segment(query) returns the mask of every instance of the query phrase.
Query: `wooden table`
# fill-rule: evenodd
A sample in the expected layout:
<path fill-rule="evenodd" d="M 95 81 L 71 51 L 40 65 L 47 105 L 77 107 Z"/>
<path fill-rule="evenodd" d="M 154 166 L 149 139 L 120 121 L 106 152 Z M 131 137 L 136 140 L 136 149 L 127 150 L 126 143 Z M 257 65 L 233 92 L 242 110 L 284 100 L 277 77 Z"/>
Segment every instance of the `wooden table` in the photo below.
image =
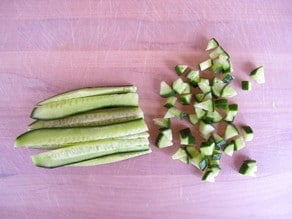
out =
<path fill-rule="evenodd" d="M 259 218 L 292 218 L 292 175 L 291 171 L 292 145 L 292 97 L 292 40 L 292 1 L 183 1 L 113 1 L 60 0 L 42 1 L 37 0 L 21 1 L 2 0 L 0 4 L 0 104 L 0 218 Z M 29 156 L 36 151 L 13 148 L 15 137 L 25 131 L 31 120 L 29 115 L 34 104 L 45 98 L 67 90 L 88 86 L 132 84 L 137 85 L 141 103 L 150 131 L 153 154 L 110 165 L 86 168 L 41 169 L 33 166 Z M 155 149 L 154 142 L 158 131 L 151 121 L 166 111 L 161 106 L 164 100 L 158 96 L 160 80 L 171 82 L 177 77 L 173 70 L 176 63 L 184 63 L 194 66 L 208 57 L 205 51 L 207 40 L 215 36 L 231 55 L 237 79 L 234 84 L 240 94 L 232 100 L 239 103 L 240 112 L 236 122 L 251 125 L 255 131 L 255 139 L 244 149 L 231 157 L 223 156 L 222 170 L 215 183 L 205 183 L 200 180 L 200 173 L 193 167 L 171 160 L 171 154 L 177 149 L 178 145 L 162 150 Z M 266 74 L 266 84 L 259 85 L 252 81 L 252 92 L 240 92 L 240 80 L 249 79 L 248 73 L 255 67 L 263 64 Z M 256 178 L 243 177 L 236 172 L 240 164 L 246 157 L 258 160 L 258 172 Z"/>

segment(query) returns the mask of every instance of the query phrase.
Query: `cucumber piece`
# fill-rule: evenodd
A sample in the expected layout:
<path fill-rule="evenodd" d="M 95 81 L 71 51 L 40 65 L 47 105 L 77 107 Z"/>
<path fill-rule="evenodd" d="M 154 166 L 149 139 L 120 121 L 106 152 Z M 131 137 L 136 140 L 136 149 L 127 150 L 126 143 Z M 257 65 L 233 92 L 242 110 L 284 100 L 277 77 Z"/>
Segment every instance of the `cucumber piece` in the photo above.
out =
<path fill-rule="evenodd" d="M 197 117 L 199 120 L 203 118 L 204 118 L 207 113 L 206 111 L 200 108 L 195 108 L 195 110 Z"/>
<path fill-rule="evenodd" d="M 43 120 L 57 119 L 91 110 L 109 107 L 128 106 L 138 106 L 138 93 L 127 93 L 125 94 L 120 94 L 100 95 L 71 99 L 67 99 L 60 101 L 56 101 L 35 107 L 31 115 L 31 118 Z"/>
<path fill-rule="evenodd" d="M 175 160 L 179 160 L 184 163 L 187 164 L 189 163 L 189 159 L 188 158 L 187 153 L 183 148 L 179 148 L 172 156 L 172 159 Z"/>
<path fill-rule="evenodd" d="M 157 147 L 162 148 L 170 146 L 173 144 L 172 139 L 173 139 L 172 134 L 172 133 L 171 129 L 165 129 L 161 131 L 158 136 L 156 140 L 156 143 Z"/>
<path fill-rule="evenodd" d="M 245 160 L 242 164 L 239 170 L 239 173 L 243 175 L 255 177 L 256 176 L 255 174 L 257 171 L 257 165 L 255 160 Z"/>
<path fill-rule="evenodd" d="M 228 109 L 228 100 L 226 99 L 216 99 L 214 102 L 215 109 L 216 108 L 226 110 Z"/>
<path fill-rule="evenodd" d="M 189 105 L 191 101 L 192 97 L 192 94 L 185 94 L 181 96 L 180 95 L 180 100 L 183 105 Z"/>
<path fill-rule="evenodd" d="M 201 154 L 208 156 L 212 155 L 215 148 L 215 143 L 212 141 L 208 141 L 206 142 L 202 142 L 200 148 Z"/>
<path fill-rule="evenodd" d="M 202 171 L 206 169 L 208 164 L 208 160 L 206 156 L 202 155 L 194 146 L 187 146 L 186 149 L 186 151 L 190 158 L 189 160 L 191 163 L 193 165 L 198 168 L 198 169 Z"/>
<path fill-rule="evenodd" d="M 228 123 L 225 130 L 225 137 L 223 137 L 227 140 L 236 136 L 239 135 L 239 132 L 235 125 L 233 124 Z"/>
<path fill-rule="evenodd" d="M 216 129 L 210 124 L 208 124 L 201 120 L 199 124 L 199 130 L 203 138 L 207 140 L 211 136 L 212 132 Z"/>
<path fill-rule="evenodd" d="M 216 149 L 220 149 L 219 150 L 225 146 L 227 142 L 226 141 L 226 140 L 222 138 L 222 137 L 215 133 L 213 133 L 213 138 L 215 142 L 215 145 Z"/>
<path fill-rule="evenodd" d="M 249 126 L 242 126 L 241 128 L 243 136 L 245 141 L 252 141 L 254 134 L 254 133 L 251 127 Z"/>
<path fill-rule="evenodd" d="M 182 94 L 190 94 L 191 92 L 191 88 L 190 84 L 184 82 L 185 89 L 183 90 Z"/>
<path fill-rule="evenodd" d="M 225 154 L 229 155 L 227 156 L 232 156 L 234 151 L 234 143 L 232 142 L 228 144 L 224 147 L 224 149 L 223 150 Z"/>
<path fill-rule="evenodd" d="M 237 94 L 236 90 L 231 87 L 230 84 L 226 84 L 222 89 L 220 95 L 222 98 L 230 98 L 236 96 Z"/>
<path fill-rule="evenodd" d="M 209 56 L 212 60 L 216 59 L 219 55 L 223 55 L 229 58 L 230 58 L 229 54 L 220 46 L 219 46 L 209 54 Z"/>
<path fill-rule="evenodd" d="M 207 92 L 209 93 L 199 93 L 195 94 L 195 98 L 197 102 L 203 102 L 201 101 L 211 100 L 212 98 L 212 96 L 211 92 Z"/>
<path fill-rule="evenodd" d="M 198 82 L 200 81 L 200 77 L 199 72 L 198 70 L 191 70 L 191 72 L 190 70 L 186 76 L 186 78 L 187 78 L 190 80 L 190 84 L 194 85 L 192 86 L 197 86 Z"/>
<path fill-rule="evenodd" d="M 215 182 L 215 177 L 217 177 L 221 169 L 218 165 L 213 165 L 209 166 L 207 170 L 204 174 L 202 178 L 203 181 L 211 182 Z"/>
<path fill-rule="evenodd" d="M 242 90 L 249 91 L 251 90 L 251 82 L 247 81 L 242 81 L 241 84 Z"/>
<path fill-rule="evenodd" d="M 188 89 L 189 84 L 184 82 L 183 81 L 181 78 L 179 78 L 173 82 L 172 87 L 175 92 L 179 94 L 185 93 L 183 92 L 187 89 Z"/>
<path fill-rule="evenodd" d="M 264 70 L 263 66 L 259 66 L 261 67 L 258 67 L 251 72 L 250 75 L 257 83 L 261 84 L 265 83 L 265 77 Z"/>
<path fill-rule="evenodd" d="M 199 87 L 203 93 L 209 93 L 211 90 L 211 86 L 209 84 L 209 80 L 204 78 L 200 78 L 200 80 L 198 84 Z"/>
<path fill-rule="evenodd" d="M 177 100 L 177 97 L 173 96 L 170 97 L 169 96 L 164 105 L 166 108 L 170 108 L 174 106 Z"/>
<path fill-rule="evenodd" d="M 37 166 L 51 168 L 65 165 L 99 157 L 112 154 L 124 152 L 137 151 L 141 151 L 149 149 L 149 143 L 147 139 L 126 139 L 128 140 L 119 139 L 111 140 L 107 139 L 82 143 L 80 142 L 72 146 L 58 149 L 31 156 L 33 163 Z"/>
<path fill-rule="evenodd" d="M 170 87 L 172 86 L 169 86 L 166 82 L 162 81 L 160 84 L 160 96 L 166 98 L 172 96 L 176 95 L 175 94 L 174 90 Z"/>
<path fill-rule="evenodd" d="M 220 160 L 221 158 L 222 153 L 219 151 L 218 150 L 214 150 L 213 154 L 211 156 L 211 160 Z"/>
<path fill-rule="evenodd" d="M 223 73 L 230 72 L 230 62 L 229 57 L 225 56 L 227 55 L 220 54 L 217 58 L 213 60 L 212 69 L 215 74 L 223 72 Z"/>
<path fill-rule="evenodd" d="M 117 108 L 101 109 L 88 112 L 80 114 L 69 116 L 61 119 L 49 120 L 38 120 L 34 122 L 29 125 L 29 130 L 44 128 L 53 128 L 64 127 L 62 128 L 73 127 L 96 126 L 107 125 L 124 122 L 133 120 L 143 118 L 143 114 L 142 110 L 138 107 L 119 107 Z"/>
<path fill-rule="evenodd" d="M 188 118 L 191 124 L 195 125 L 196 123 L 197 125 L 198 120 L 199 122 L 197 115 L 195 114 L 190 114 L 189 113 Z"/>
<path fill-rule="evenodd" d="M 237 137 L 237 138 L 233 140 L 234 146 L 234 150 L 237 151 L 238 151 L 245 147 L 245 143 L 242 137 Z"/>
<path fill-rule="evenodd" d="M 215 111 L 214 112 L 208 111 L 206 115 L 202 118 L 203 121 L 210 124 L 211 123 L 217 123 L 221 121 L 222 121 L 223 118 L 219 112 Z"/>
<path fill-rule="evenodd" d="M 225 121 L 232 122 L 237 114 L 238 112 L 238 105 L 236 104 L 231 104 L 228 106 L 228 110 L 226 115 L 224 119 Z"/>
<path fill-rule="evenodd" d="M 215 38 L 213 38 L 209 40 L 207 46 L 206 51 L 214 49 L 219 46 L 219 44 Z"/>
<path fill-rule="evenodd" d="M 176 117 L 180 119 L 183 119 L 186 115 L 184 112 L 174 107 L 170 107 L 172 108 L 169 108 L 164 117 L 165 118 L 171 118 Z"/>
<path fill-rule="evenodd" d="M 85 88 L 69 91 L 52 97 L 38 103 L 36 104 L 38 105 L 42 105 L 53 102 L 57 101 L 61 101 L 65 100 L 78 98 L 92 96 L 100 95 L 115 94 L 130 93 L 134 93 L 138 90 L 135 86 L 129 85 L 127 86 L 107 87 L 97 87 Z"/>
<path fill-rule="evenodd" d="M 204 61 L 199 64 L 200 70 L 203 71 L 211 67 L 212 65 L 212 60 L 210 59 L 208 59 Z"/>
<path fill-rule="evenodd" d="M 214 105 L 213 100 L 209 99 L 207 100 L 199 103 L 195 103 L 194 106 L 196 108 L 204 109 L 205 110 L 210 112 L 214 112 Z"/>
<path fill-rule="evenodd" d="M 183 145 L 191 145 L 195 144 L 195 138 L 192 134 L 190 128 L 186 128 L 182 130 L 181 129 L 179 133 L 180 139 L 180 144 Z"/>
<path fill-rule="evenodd" d="M 150 148 L 147 150 L 141 151 L 125 152 L 116 154 L 108 155 L 92 159 L 78 162 L 73 164 L 67 165 L 69 166 L 78 167 L 93 166 L 107 164 L 125 160 L 136 157 L 148 154 L 152 152 Z"/>
<path fill-rule="evenodd" d="M 177 74 L 177 75 L 181 76 L 180 75 L 184 74 L 184 73 L 188 68 L 188 66 L 187 65 L 179 64 L 175 66 L 175 70 Z"/>
<path fill-rule="evenodd" d="M 155 125 L 156 125 L 162 128 L 170 128 L 171 124 L 171 122 L 170 118 L 154 118 L 153 120 Z"/>
<path fill-rule="evenodd" d="M 132 139 L 143 138 L 147 138 L 149 137 L 149 133 L 147 132 L 142 132 L 140 133 L 139 133 L 131 135 L 119 136 L 120 137 L 110 138 L 111 139 Z"/>
<path fill-rule="evenodd" d="M 232 82 L 232 81 L 236 78 L 230 74 L 225 74 L 225 75 L 222 80 L 223 82 L 228 84 Z"/>
<path fill-rule="evenodd" d="M 147 131 L 148 129 L 143 119 L 139 119 L 131 121 L 117 124 L 105 126 L 93 127 L 60 128 L 38 129 L 26 132 L 18 137 L 15 142 L 15 147 L 25 146 L 29 148 L 53 148 L 60 147 L 68 145 L 72 143 L 88 141 L 92 141 L 109 138 L 114 138 L 129 135 L 131 135 Z"/>

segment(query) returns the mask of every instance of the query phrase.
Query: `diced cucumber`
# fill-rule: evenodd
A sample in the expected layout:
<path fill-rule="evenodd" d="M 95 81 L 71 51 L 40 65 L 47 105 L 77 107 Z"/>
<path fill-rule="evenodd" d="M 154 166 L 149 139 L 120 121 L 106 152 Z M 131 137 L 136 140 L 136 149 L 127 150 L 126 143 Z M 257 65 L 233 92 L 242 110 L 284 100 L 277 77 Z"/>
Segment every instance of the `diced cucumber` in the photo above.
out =
<path fill-rule="evenodd" d="M 214 49 L 219 46 L 219 44 L 215 38 L 211 38 L 213 39 L 210 39 L 207 45 L 206 51 Z"/>
<path fill-rule="evenodd" d="M 179 133 L 180 139 L 180 144 L 183 145 L 191 145 L 195 144 L 195 138 L 192 134 L 190 128 L 186 128 L 182 130 L 181 129 Z"/>
<path fill-rule="evenodd" d="M 186 149 L 187 154 L 191 157 L 190 158 L 189 160 L 191 163 L 192 164 L 200 170 L 202 171 L 206 169 L 208 164 L 208 160 L 206 156 L 202 155 L 194 146 L 187 146 Z"/>
<path fill-rule="evenodd" d="M 235 78 L 235 77 L 230 74 L 225 74 L 222 80 L 223 82 L 228 84 L 232 82 Z"/>
<path fill-rule="evenodd" d="M 154 118 L 153 120 L 155 125 L 156 125 L 162 128 L 170 128 L 171 124 L 171 122 L 170 118 Z"/>
<path fill-rule="evenodd" d="M 214 105 L 213 100 L 209 99 L 208 100 L 201 102 L 198 103 L 198 102 L 194 104 L 194 107 L 197 108 L 203 109 L 207 111 L 214 112 Z"/>
<path fill-rule="evenodd" d="M 226 115 L 224 119 L 225 121 L 232 122 L 237 114 L 238 112 L 238 105 L 236 104 L 231 104 L 228 106 L 228 110 Z"/>
<path fill-rule="evenodd" d="M 183 92 L 187 89 L 188 89 L 189 84 L 184 82 L 181 78 L 179 78 L 173 82 L 172 87 L 175 92 L 179 94 L 185 93 Z"/>
<path fill-rule="evenodd" d="M 220 46 L 219 46 L 209 54 L 209 57 L 213 60 L 217 58 L 218 56 L 222 54 L 223 55 L 229 58 L 230 57 L 226 51 Z"/>
<path fill-rule="evenodd" d="M 236 90 L 229 85 L 231 84 L 226 84 L 222 89 L 220 95 L 222 98 L 230 98 L 236 96 L 237 94 Z"/>
<path fill-rule="evenodd" d="M 222 137 L 215 133 L 213 133 L 213 138 L 215 142 L 215 147 L 220 150 L 222 148 L 227 144 L 225 143 L 227 143 L 225 139 L 222 138 Z"/>
<path fill-rule="evenodd" d="M 52 97 L 38 103 L 37 105 L 42 105 L 53 102 L 57 101 L 61 101 L 65 100 L 78 98 L 91 96 L 102 95 L 113 94 L 130 93 L 134 93 L 138 90 L 135 86 L 129 85 L 127 86 L 107 87 L 97 87 L 85 88 L 69 91 Z"/>
<path fill-rule="evenodd" d="M 201 102 L 204 101 L 213 99 L 212 98 L 212 96 L 211 92 L 207 92 L 209 93 L 197 93 L 195 94 L 195 98 L 197 102 Z"/>
<path fill-rule="evenodd" d="M 183 119 L 186 115 L 184 112 L 174 107 L 170 107 L 172 108 L 169 108 L 164 117 L 165 118 L 171 118 L 176 117 L 180 119 Z"/>
<path fill-rule="evenodd" d="M 197 86 L 198 83 L 200 79 L 199 71 L 197 70 L 191 70 L 191 72 L 190 70 L 186 76 L 190 81 L 190 82 L 193 86 Z"/>
<path fill-rule="evenodd" d="M 208 141 L 206 142 L 202 142 L 200 148 L 201 154 L 208 156 L 212 155 L 215 147 L 215 143 L 212 141 Z"/>
<path fill-rule="evenodd" d="M 164 105 L 166 108 L 170 108 L 174 106 L 177 100 L 177 97 L 173 96 L 169 97 L 168 97 Z"/>
<path fill-rule="evenodd" d="M 243 175 L 255 177 L 256 176 L 255 174 L 257 171 L 257 165 L 255 160 L 245 160 L 242 164 L 239 170 L 239 174 L 240 173 Z"/>
<path fill-rule="evenodd" d="M 179 160 L 183 162 L 184 163 L 188 164 L 189 162 L 187 152 L 184 150 L 186 149 L 180 148 L 175 152 L 176 153 L 172 155 L 172 159 L 175 160 Z"/>
<path fill-rule="evenodd" d="M 201 120 L 199 124 L 199 130 L 203 138 L 207 140 L 211 135 L 212 133 L 215 129 L 211 124 L 208 124 Z"/>
<path fill-rule="evenodd" d="M 184 83 L 185 88 L 181 94 L 190 94 L 191 92 L 191 85 L 188 83 Z"/>
<path fill-rule="evenodd" d="M 119 140 L 117 139 L 113 140 L 103 139 L 105 140 L 93 141 L 89 142 L 77 143 L 75 145 L 46 152 L 31 156 L 33 163 L 37 166 L 51 168 L 65 165 L 77 162 L 107 155 L 119 153 L 124 152 L 149 150 L 149 143 L 147 139 L 140 139 L 142 140 L 135 139 Z"/>
<path fill-rule="evenodd" d="M 50 102 L 36 107 L 31 114 L 31 118 L 37 119 L 44 120 L 56 119 L 91 110 L 109 107 L 126 106 L 138 106 L 138 93 L 127 93 L 125 94 L 120 94 L 100 95 L 71 99 L 67 99 L 59 101 Z"/>
<path fill-rule="evenodd" d="M 156 143 L 157 147 L 162 148 L 171 146 L 174 143 L 172 142 L 173 138 L 171 129 L 165 129 L 161 131 L 158 136 L 156 140 Z"/>
<path fill-rule="evenodd" d="M 204 78 L 200 78 L 200 82 L 199 80 L 198 85 L 199 87 L 203 93 L 209 93 L 211 90 L 211 88 L 209 84 L 209 80 Z"/>
<path fill-rule="evenodd" d="M 252 141 L 254 134 L 254 133 L 251 127 L 249 126 L 242 126 L 241 128 L 243 136 L 245 141 Z"/>
<path fill-rule="evenodd" d="M 211 159 L 214 160 L 220 160 L 221 158 L 222 153 L 220 151 L 216 150 L 215 149 L 212 155 L 211 154 Z"/>
<path fill-rule="evenodd" d="M 239 135 L 239 131 L 238 130 L 234 124 L 228 123 L 225 130 L 225 137 L 223 137 L 227 140 L 236 136 Z"/>
<path fill-rule="evenodd" d="M 119 107 L 117 108 L 101 109 L 87 112 L 79 114 L 66 117 L 61 119 L 47 120 L 38 120 L 34 122 L 29 125 L 29 130 L 44 128 L 56 128 L 60 127 L 64 128 L 69 127 L 74 127 L 95 126 L 108 125 L 118 123 L 134 120 L 139 118 L 143 118 L 143 114 L 142 110 L 138 107 Z"/>
<path fill-rule="evenodd" d="M 257 83 L 261 84 L 265 83 L 265 77 L 264 70 L 263 66 L 259 66 L 261 67 L 258 67 L 251 72 L 250 75 Z"/>
<path fill-rule="evenodd" d="M 189 113 L 188 118 L 191 124 L 193 124 L 193 125 L 197 124 L 198 120 L 198 118 L 196 114 L 190 114 Z"/>
<path fill-rule="evenodd" d="M 129 135 L 131 135 L 147 131 L 148 129 L 143 119 L 140 119 L 127 122 L 105 126 L 93 127 L 60 128 L 38 129 L 26 132 L 18 137 L 15 142 L 15 147 L 24 146 L 31 148 L 55 148 L 65 146 L 77 142 L 92 141 L 109 138 L 114 138 Z"/>
<path fill-rule="evenodd" d="M 242 81 L 241 84 L 242 90 L 249 91 L 251 90 L 251 82 L 247 81 Z"/>
<path fill-rule="evenodd" d="M 228 108 L 228 100 L 226 99 L 216 99 L 214 102 L 214 106 L 217 108 L 225 110 L 229 109 Z"/>
<path fill-rule="evenodd" d="M 199 64 L 200 70 L 203 71 L 211 67 L 212 65 L 212 60 L 210 59 L 208 59 L 204 61 Z"/>
<path fill-rule="evenodd" d="M 234 146 L 234 150 L 237 151 L 238 151 L 245 147 L 245 143 L 242 137 L 238 137 L 233 140 Z"/>
<path fill-rule="evenodd" d="M 222 121 L 223 118 L 220 113 L 215 110 L 214 112 L 208 111 L 206 115 L 203 118 L 203 120 L 207 123 L 217 123 L 221 121 Z"/>
<path fill-rule="evenodd" d="M 195 108 L 195 110 L 197 117 L 199 120 L 203 118 L 207 113 L 208 112 L 200 108 Z"/>
<path fill-rule="evenodd" d="M 212 88 L 212 92 L 215 97 L 220 97 L 223 89 L 226 85 L 225 83 L 220 80 L 221 81 L 217 81 L 217 79 L 215 83 L 213 81 Z"/>
<path fill-rule="evenodd" d="M 214 175 L 213 171 L 209 170 L 207 171 L 206 171 L 202 177 L 202 181 L 213 182 L 215 182 L 215 173 Z"/>
<path fill-rule="evenodd" d="M 173 96 L 175 95 L 175 91 L 171 88 L 172 87 L 165 82 L 163 80 L 160 84 L 160 96 L 165 98 L 168 97 Z"/>
<path fill-rule="evenodd" d="M 177 75 L 181 75 L 185 73 L 184 72 L 188 69 L 188 66 L 187 65 L 179 64 L 175 66 L 175 70 L 177 74 Z"/>
<path fill-rule="evenodd" d="M 224 150 L 223 148 L 224 153 L 230 156 L 232 156 L 234 151 L 234 143 L 232 142 L 228 144 L 224 147 Z"/>
<path fill-rule="evenodd" d="M 192 97 L 192 94 L 185 94 L 181 96 L 180 95 L 180 100 L 183 105 L 189 105 L 191 101 Z"/>
<path fill-rule="evenodd" d="M 93 166 L 107 164 L 125 160 L 136 157 L 151 153 L 152 152 L 150 148 L 147 150 L 141 151 L 125 152 L 116 154 L 108 155 L 92 159 L 78 162 L 73 164 L 67 165 L 69 166 L 78 167 Z"/>
<path fill-rule="evenodd" d="M 220 54 L 217 58 L 213 60 L 212 69 L 215 74 L 223 72 L 230 72 L 230 62 L 229 57 L 225 56 L 227 55 Z"/>

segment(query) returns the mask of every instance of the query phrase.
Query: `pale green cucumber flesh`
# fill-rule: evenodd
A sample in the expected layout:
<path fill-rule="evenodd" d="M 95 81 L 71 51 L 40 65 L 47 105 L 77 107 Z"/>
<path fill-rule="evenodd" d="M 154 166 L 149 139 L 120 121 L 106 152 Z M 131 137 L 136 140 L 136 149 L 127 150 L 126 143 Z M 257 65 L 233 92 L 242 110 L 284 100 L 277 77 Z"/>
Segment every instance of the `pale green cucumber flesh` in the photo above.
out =
<path fill-rule="evenodd" d="M 105 87 L 100 87 L 94 88 L 96 87 L 85 88 L 69 91 L 52 97 L 38 103 L 37 105 L 42 105 L 53 102 L 57 101 L 70 99 L 83 97 L 99 95 L 112 94 L 129 93 L 133 93 L 137 91 L 137 87 L 130 85 L 126 85 L 128 86 Z"/>
<path fill-rule="evenodd" d="M 138 106 L 138 93 L 127 93 L 125 94 L 119 94 L 101 95 L 85 97 L 72 99 L 67 99 L 60 101 L 53 102 L 38 106 L 34 109 L 31 115 L 31 118 L 44 120 L 57 119 L 91 110 L 109 107 L 128 106 Z"/>
<path fill-rule="evenodd" d="M 121 137 L 127 135 L 131 135 L 143 132 L 148 131 L 147 125 L 145 123 L 143 119 L 140 119 L 122 123 L 105 126 L 95 127 L 69 128 L 61 128 L 39 129 L 29 131 L 21 135 L 16 139 L 15 146 L 24 146 L 34 148 L 42 148 L 50 146 L 54 147 L 54 145 L 64 145 L 79 142 L 89 141 L 93 141 L 101 139 Z"/>
<path fill-rule="evenodd" d="M 83 161 L 68 165 L 69 166 L 81 167 L 86 166 L 94 166 L 99 165 L 112 163 L 125 160 L 143 155 L 148 154 L 152 152 L 150 148 L 147 150 L 143 151 L 139 151 L 127 152 L 109 155 L 104 156 L 88 160 Z"/>
<path fill-rule="evenodd" d="M 109 125 L 111 124 L 124 122 L 134 120 L 139 118 L 143 118 L 143 114 L 142 110 L 138 107 L 116 107 L 118 108 L 101 109 L 83 113 L 66 117 L 61 119 L 47 120 L 40 120 L 36 121 L 29 125 L 29 130 L 37 129 L 42 128 L 47 128 L 68 127 L 75 127 L 94 126 Z"/>
<path fill-rule="evenodd" d="M 148 139 L 130 139 L 125 140 L 121 139 L 117 140 L 117 139 L 113 140 L 105 139 L 99 141 L 79 143 L 72 146 L 58 149 L 38 154 L 32 156 L 32 160 L 35 165 L 38 166 L 51 168 L 65 165 L 95 158 L 107 155 L 124 152 L 137 151 L 147 150 L 149 148 L 149 144 Z"/>

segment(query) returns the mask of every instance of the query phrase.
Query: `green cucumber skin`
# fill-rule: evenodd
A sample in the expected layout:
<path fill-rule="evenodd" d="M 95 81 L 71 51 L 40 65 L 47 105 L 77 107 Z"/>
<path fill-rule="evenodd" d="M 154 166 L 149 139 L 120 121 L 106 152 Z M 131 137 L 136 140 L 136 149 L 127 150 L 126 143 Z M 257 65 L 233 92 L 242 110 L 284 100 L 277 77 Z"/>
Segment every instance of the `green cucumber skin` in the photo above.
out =
<path fill-rule="evenodd" d="M 88 111 L 95 109 L 99 109 L 108 107 L 129 106 L 138 106 L 138 93 L 127 93 L 125 94 L 120 94 L 100 95 L 84 97 L 80 98 L 68 99 L 63 100 L 49 103 L 35 107 L 31 114 L 31 118 L 36 119 L 44 120 L 57 119 L 76 114 Z"/>
<path fill-rule="evenodd" d="M 106 87 L 91 87 L 73 90 L 63 93 L 57 95 L 40 102 L 36 105 L 42 105 L 53 102 L 58 101 L 76 98 L 91 96 L 99 95 L 112 94 L 131 93 L 133 93 L 137 91 L 137 87 L 130 85 L 124 85 L 126 86 Z"/>
<path fill-rule="evenodd" d="M 109 155 L 104 156 L 96 158 L 89 160 L 83 161 L 76 163 L 68 165 L 69 166 L 79 167 L 92 166 L 107 164 L 125 160 L 136 157 L 148 154 L 152 152 L 150 148 L 147 150 L 143 151 L 139 151 L 127 152 Z"/>
<path fill-rule="evenodd" d="M 149 143 L 148 139 L 121 139 L 117 140 L 107 139 L 102 140 L 90 142 L 79 143 L 72 146 L 58 149 L 31 156 L 33 163 L 37 166 L 51 168 L 65 165 L 95 158 L 107 155 L 124 152 L 139 151 L 147 150 L 149 147 Z"/>
<path fill-rule="evenodd" d="M 114 138 L 129 135 L 137 134 L 143 132 L 148 131 L 147 125 L 143 119 L 139 119 L 133 121 L 105 126 L 95 127 L 69 128 L 56 128 L 38 129 L 26 132 L 18 137 L 15 142 L 15 147 L 21 146 L 25 146 L 29 148 L 47 148 L 51 146 L 53 148 L 57 146 L 62 146 L 78 142 L 92 141 L 109 138 Z"/>
<path fill-rule="evenodd" d="M 141 118 L 143 118 L 143 114 L 142 110 L 138 107 L 119 107 L 117 108 L 101 109 L 83 113 L 66 117 L 61 119 L 47 120 L 38 120 L 34 122 L 29 125 L 29 130 L 44 128 L 53 128 L 64 127 L 62 128 L 71 127 L 76 127 L 95 126 L 108 125 L 118 123 L 125 122 Z"/>

